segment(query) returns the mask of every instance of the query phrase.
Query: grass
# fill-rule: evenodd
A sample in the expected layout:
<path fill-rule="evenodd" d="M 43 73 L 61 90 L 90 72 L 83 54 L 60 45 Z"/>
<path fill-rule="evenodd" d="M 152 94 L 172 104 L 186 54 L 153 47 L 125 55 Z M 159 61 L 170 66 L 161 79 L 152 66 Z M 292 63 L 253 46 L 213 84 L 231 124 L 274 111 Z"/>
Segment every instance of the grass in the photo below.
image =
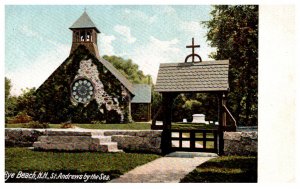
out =
<path fill-rule="evenodd" d="M 140 123 L 136 122 L 138 123 L 119 124 L 76 124 L 76 123 L 72 125 L 74 125 L 81 128 L 92 129 L 103 129 L 122 130 L 150 130 L 151 128 L 151 124 L 149 123 Z M 22 124 L 5 124 L 5 127 L 8 128 L 23 128 L 26 127 Z M 61 124 L 49 124 L 50 128 L 60 128 Z"/>
<path fill-rule="evenodd" d="M 77 152 L 69 153 L 61 152 L 50 152 L 34 151 L 27 148 L 19 148 L 16 147 L 12 148 L 5 148 L 5 171 L 17 173 L 19 171 L 23 171 L 32 172 L 36 171 L 41 172 L 49 171 L 50 172 L 60 172 L 78 174 L 83 173 L 104 173 L 110 175 L 111 179 L 118 177 L 128 171 L 140 165 L 142 165 L 155 159 L 161 156 L 152 154 L 128 153 L 102 153 Z"/>
<path fill-rule="evenodd" d="M 150 130 L 151 128 L 151 123 L 137 122 L 133 123 L 121 124 L 78 124 L 74 123 L 73 125 L 74 125 L 81 128 L 92 129 L 103 129 L 122 130 Z M 213 125 L 209 125 L 193 123 L 172 123 L 172 129 L 184 129 L 188 130 L 199 129 L 212 129 L 217 128 Z M 5 124 L 6 129 L 7 128 L 29 128 L 25 126 L 27 125 L 21 124 Z M 50 128 L 60 128 L 62 124 L 49 124 Z"/>
<path fill-rule="evenodd" d="M 74 124 L 77 125 L 77 126 L 82 128 L 93 129 L 106 129 L 123 130 L 150 130 L 151 128 L 151 124 L 149 123 L 138 123 L 139 122 L 135 123 L 119 124 Z"/>
<path fill-rule="evenodd" d="M 257 156 L 222 156 L 208 161 L 204 163 L 199 166 L 193 171 L 184 177 L 180 182 L 215 183 L 257 183 Z"/>
<path fill-rule="evenodd" d="M 29 128 L 25 125 L 27 124 L 20 123 L 16 124 L 7 124 L 6 122 L 5 127 L 6 128 Z M 49 124 L 50 128 L 60 128 L 61 125 L 59 124 Z"/>
<path fill-rule="evenodd" d="M 184 129 L 188 130 L 203 129 L 217 129 L 217 126 L 215 125 L 211 125 L 213 124 L 208 125 L 200 123 L 180 123 L 174 122 L 176 123 L 172 123 L 172 129 Z"/>

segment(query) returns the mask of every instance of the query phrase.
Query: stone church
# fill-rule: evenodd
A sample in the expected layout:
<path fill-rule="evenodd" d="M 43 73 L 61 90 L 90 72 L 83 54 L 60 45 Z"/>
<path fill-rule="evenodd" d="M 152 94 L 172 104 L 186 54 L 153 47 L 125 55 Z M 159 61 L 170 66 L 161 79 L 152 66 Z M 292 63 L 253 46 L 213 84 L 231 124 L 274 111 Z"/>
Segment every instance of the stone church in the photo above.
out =
<path fill-rule="evenodd" d="M 37 112 L 35 116 L 37 120 L 45 122 L 56 123 L 67 122 L 82 123 L 101 122 L 112 123 L 129 122 L 133 119 L 131 115 L 132 109 L 132 105 L 135 106 L 145 105 L 147 107 L 146 120 L 150 120 L 150 116 L 151 90 L 151 86 L 143 84 L 133 84 L 114 67 L 111 63 L 100 57 L 97 44 L 97 36 L 100 32 L 85 11 L 74 24 L 68 29 L 72 30 L 72 45 L 69 57 L 62 63 L 36 91 L 36 101 L 35 108 Z"/>

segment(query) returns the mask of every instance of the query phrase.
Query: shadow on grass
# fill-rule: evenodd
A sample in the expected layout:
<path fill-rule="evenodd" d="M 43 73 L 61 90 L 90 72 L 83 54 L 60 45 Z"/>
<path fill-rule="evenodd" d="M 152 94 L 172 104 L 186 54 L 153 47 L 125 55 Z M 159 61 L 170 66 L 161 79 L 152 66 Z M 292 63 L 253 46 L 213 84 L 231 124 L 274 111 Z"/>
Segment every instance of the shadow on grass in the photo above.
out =
<path fill-rule="evenodd" d="M 209 183 L 257 183 L 257 157 L 251 156 L 252 157 L 240 156 L 224 156 L 216 158 L 204 163 L 199 166 L 193 171 L 184 177 L 180 182 L 194 182 Z"/>

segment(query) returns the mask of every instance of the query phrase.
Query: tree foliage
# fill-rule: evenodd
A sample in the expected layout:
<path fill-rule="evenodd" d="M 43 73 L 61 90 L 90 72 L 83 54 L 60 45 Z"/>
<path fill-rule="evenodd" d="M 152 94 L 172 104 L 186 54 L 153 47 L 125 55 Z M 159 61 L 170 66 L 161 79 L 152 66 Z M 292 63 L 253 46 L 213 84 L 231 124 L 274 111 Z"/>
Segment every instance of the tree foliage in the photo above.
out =
<path fill-rule="evenodd" d="M 239 125 L 257 125 L 258 86 L 258 6 L 254 5 L 240 6 L 219 5 L 214 7 L 211 13 L 212 17 L 211 21 L 203 22 L 209 30 L 207 34 L 207 38 L 211 46 L 217 48 L 217 51 L 210 56 L 217 60 L 226 59 L 230 59 L 229 79 L 230 91 L 228 95 L 228 105 L 236 118 Z"/>
<path fill-rule="evenodd" d="M 138 84 L 145 84 L 152 83 L 151 76 L 149 75 L 144 75 L 143 71 L 139 70 L 139 66 L 137 64 L 133 63 L 131 59 L 124 59 L 121 57 L 114 56 L 110 56 L 104 55 L 103 58 L 113 64 L 114 67 L 120 72 L 130 81 L 133 83 Z M 150 78 L 150 82 L 149 80 Z"/>
<path fill-rule="evenodd" d="M 5 101 L 7 101 L 7 100 L 10 95 L 11 87 L 12 87 L 11 80 L 6 77 L 5 78 Z"/>
<path fill-rule="evenodd" d="M 104 55 L 103 58 L 113 64 L 116 69 L 120 72 L 130 81 L 135 84 L 150 84 L 152 88 L 152 99 L 151 108 L 152 116 L 158 111 L 160 103 L 161 103 L 161 95 L 157 92 L 154 91 L 154 85 L 152 81 L 152 79 L 150 75 L 146 75 L 142 72 L 144 71 L 139 70 L 139 66 L 133 62 L 132 61 L 131 59 L 124 59 L 121 57 Z M 133 118 L 136 118 L 133 120 L 141 120 L 140 118 L 145 116 L 145 111 L 147 110 L 146 106 L 140 105 L 136 105 L 138 106 L 132 106 L 132 114 Z"/>
<path fill-rule="evenodd" d="M 184 118 L 185 120 L 186 118 L 188 122 L 191 122 L 193 118 L 192 115 L 195 114 L 204 114 L 205 116 L 205 120 L 210 121 L 214 121 L 214 122 L 218 121 L 218 99 L 216 95 L 207 93 L 183 93 L 179 95 L 178 95 L 174 101 L 173 108 L 172 116 L 172 120 L 175 122 L 182 122 Z"/>
<path fill-rule="evenodd" d="M 6 119 L 8 117 L 14 116 L 16 111 L 17 98 L 13 96 L 12 97 L 10 93 L 12 86 L 12 84 L 10 79 L 5 77 L 5 115 Z"/>
<path fill-rule="evenodd" d="M 34 107 L 36 96 L 35 98 L 35 94 L 36 88 L 25 88 L 27 89 L 22 89 L 22 93 L 21 95 L 17 97 L 17 101 L 16 108 L 18 111 L 19 112 L 25 112 L 30 116 L 34 117 L 35 115 L 35 107 Z"/>

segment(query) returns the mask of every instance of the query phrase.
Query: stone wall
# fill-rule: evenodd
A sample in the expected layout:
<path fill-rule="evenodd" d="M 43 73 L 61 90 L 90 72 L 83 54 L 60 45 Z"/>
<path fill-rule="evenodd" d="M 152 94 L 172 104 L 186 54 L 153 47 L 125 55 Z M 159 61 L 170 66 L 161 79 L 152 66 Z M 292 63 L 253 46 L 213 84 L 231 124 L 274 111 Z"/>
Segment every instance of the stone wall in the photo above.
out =
<path fill-rule="evenodd" d="M 13 146 L 18 147 L 32 147 L 34 142 L 37 141 L 38 137 L 44 135 L 45 131 L 46 130 L 40 129 L 5 129 L 5 146 L 9 147 Z"/>
<path fill-rule="evenodd" d="M 105 131 L 104 134 L 106 136 L 112 136 L 112 141 L 118 143 L 118 148 L 121 149 L 126 152 L 141 152 L 152 153 L 156 153 L 160 154 L 161 152 L 161 131 L 123 131 L 117 130 L 119 131 Z"/>
<path fill-rule="evenodd" d="M 24 147 L 32 147 L 34 142 L 38 141 L 39 136 L 40 140 L 45 136 L 51 136 L 58 135 L 56 136 L 65 135 L 67 131 L 69 136 L 73 136 L 78 135 L 75 133 L 80 133 L 80 135 L 85 135 L 89 136 L 96 135 L 111 136 L 111 142 L 117 142 L 118 148 L 126 152 L 135 152 L 156 153 L 161 154 L 161 131 L 141 130 L 88 130 L 66 129 L 5 129 L 5 146 Z"/>
<path fill-rule="evenodd" d="M 257 155 L 257 151 L 258 133 L 255 131 L 251 131 L 253 132 L 224 132 L 224 154 L 227 155 Z"/>

